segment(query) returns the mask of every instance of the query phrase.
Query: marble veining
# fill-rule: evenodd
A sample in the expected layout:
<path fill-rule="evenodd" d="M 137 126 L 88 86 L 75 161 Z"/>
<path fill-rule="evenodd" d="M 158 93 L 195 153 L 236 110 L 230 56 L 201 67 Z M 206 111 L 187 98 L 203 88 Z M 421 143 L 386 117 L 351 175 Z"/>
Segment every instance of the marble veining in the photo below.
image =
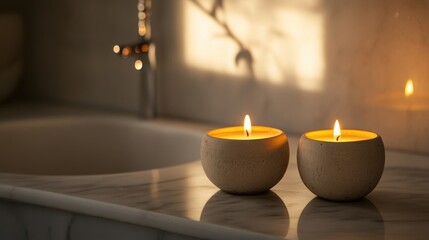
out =
<path fill-rule="evenodd" d="M 257 238 L 266 237 L 299 239 L 329 238 L 400 239 L 425 239 L 429 234 L 429 181 L 427 173 L 429 169 L 429 157 L 386 151 L 386 167 L 379 185 L 366 198 L 356 202 L 342 203 L 325 201 L 315 197 L 303 184 L 298 173 L 296 163 L 296 153 L 297 137 L 290 137 L 291 154 L 289 167 L 283 179 L 270 191 L 262 195 L 248 196 L 231 195 L 220 191 L 205 177 L 200 161 L 167 168 L 120 174 L 85 176 L 36 176 L 0 173 L 0 194 L 2 198 L 32 203 L 104 217 L 113 218 L 104 211 L 85 207 L 86 201 L 101 205 L 107 204 L 112 211 L 118 213 L 116 220 L 127 221 L 138 225 L 138 220 L 125 217 L 131 210 L 145 210 L 135 215 L 142 217 L 145 213 L 160 219 L 164 217 L 185 220 L 193 226 L 203 225 L 209 228 L 215 228 L 239 230 Z M 222 235 L 207 232 L 209 238 L 217 238 Z M 36 196 L 44 193 L 48 194 L 46 198 Z M 28 190 L 32 194 L 23 194 Z"/>

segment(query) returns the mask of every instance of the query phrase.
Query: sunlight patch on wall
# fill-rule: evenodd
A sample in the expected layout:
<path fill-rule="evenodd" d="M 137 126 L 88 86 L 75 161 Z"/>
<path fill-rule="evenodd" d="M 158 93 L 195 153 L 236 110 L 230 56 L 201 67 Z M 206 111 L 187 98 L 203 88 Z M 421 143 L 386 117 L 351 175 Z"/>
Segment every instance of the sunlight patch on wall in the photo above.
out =
<path fill-rule="evenodd" d="M 245 76 L 246 72 L 244 67 L 236 66 L 234 60 L 238 48 L 236 43 L 228 38 L 225 34 L 224 29 L 209 16 L 200 9 L 191 1 L 184 1 L 184 41 L 185 45 L 184 48 L 185 62 L 190 66 L 212 71 L 230 74 L 236 76 Z M 207 5 L 208 1 L 201 1 L 204 8 L 208 9 L 211 7 Z"/>
<path fill-rule="evenodd" d="M 223 1 L 189 0 L 183 2 L 184 16 L 184 55 L 185 61 L 188 66 L 208 71 L 212 71 L 243 79 L 253 78 L 258 81 L 263 81 L 275 84 L 292 84 L 301 89 L 311 91 L 321 90 L 323 86 L 324 70 L 324 21 L 322 13 L 318 6 L 320 0 L 308 1 L 301 1 L 295 0 L 286 2 L 282 1 L 249 0 Z"/>

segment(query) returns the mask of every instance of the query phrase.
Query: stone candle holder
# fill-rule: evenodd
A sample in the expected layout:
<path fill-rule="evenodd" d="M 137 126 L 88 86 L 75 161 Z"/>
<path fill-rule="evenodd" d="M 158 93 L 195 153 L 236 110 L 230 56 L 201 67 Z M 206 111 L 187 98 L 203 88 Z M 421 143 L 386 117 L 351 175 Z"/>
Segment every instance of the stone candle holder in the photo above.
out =
<path fill-rule="evenodd" d="M 380 136 L 372 132 L 356 130 L 343 130 L 341 137 L 344 141 L 327 140 L 332 138 L 333 130 L 323 130 L 306 133 L 300 138 L 297 155 L 297 159 L 298 169 L 303 182 L 311 192 L 324 199 L 336 201 L 349 201 L 361 199 L 371 192 L 377 185 L 383 173 L 385 160 L 385 152 L 383 142 Z"/>
<path fill-rule="evenodd" d="M 203 137 L 200 150 L 203 169 L 211 182 L 225 192 L 237 194 L 255 194 L 264 192 L 268 190 L 278 183 L 284 175 L 288 165 L 289 157 L 289 147 L 286 135 L 280 130 L 272 128 L 259 126 L 254 126 L 250 137 L 243 136 L 243 127 L 233 127 L 217 129 L 209 132 Z"/>

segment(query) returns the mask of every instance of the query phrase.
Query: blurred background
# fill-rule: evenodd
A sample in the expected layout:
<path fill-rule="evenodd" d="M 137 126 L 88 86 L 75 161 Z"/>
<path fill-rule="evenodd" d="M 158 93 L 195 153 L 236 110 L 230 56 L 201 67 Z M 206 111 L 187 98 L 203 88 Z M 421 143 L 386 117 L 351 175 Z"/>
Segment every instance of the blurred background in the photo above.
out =
<path fill-rule="evenodd" d="M 429 155 L 429 1 L 421 0 L 349 0 L 345 1 L 319 0 L 153 0 L 152 5 L 152 38 L 156 46 L 157 67 L 156 82 L 158 116 L 182 118 L 198 122 L 209 122 L 224 125 L 241 125 L 245 114 L 250 114 L 253 124 L 281 128 L 289 135 L 298 135 L 311 130 L 332 128 L 335 120 L 339 119 L 343 128 L 360 129 L 375 131 L 381 135 L 387 148 Z M 44 101 L 137 114 L 139 106 L 139 85 L 143 74 L 134 68 L 135 59 L 118 57 L 112 50 L 113 45 L 138 41 L 137 0 L 93 0 L 83 1 L 61 0 L 3 0 L 0 4 L 0 98 L 3 105 L 24 101 Z M 407 80 L 412 81 L 412 91 L 405 92 Z"/>

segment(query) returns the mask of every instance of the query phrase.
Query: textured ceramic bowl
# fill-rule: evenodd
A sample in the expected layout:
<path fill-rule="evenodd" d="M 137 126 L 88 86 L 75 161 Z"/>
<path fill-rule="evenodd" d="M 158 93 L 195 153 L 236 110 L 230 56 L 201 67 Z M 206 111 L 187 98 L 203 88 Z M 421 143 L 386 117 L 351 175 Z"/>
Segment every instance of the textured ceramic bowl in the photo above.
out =
<path fill-rule="evenodd" d="M 352 136 L 351 140 L 344 142 L 326 141 L 317 139 L 314 135 L 333 134 L 328 130 L 324 130 L 305 133 L 300 139 L 297 154 L 297 159 L 298 169 L 302 180 L 309 190 L 318 196 L 324 199 L 336 201 L 351 201 L 361 199 L 371 192 L 377 185 L 383 173 L 385 160 L 385 152 L 383 142 L 380 136 L 372 132 L 353 130 L 345 130 L 341 133 Z"/>
<path fill-rule="evenodd" d="M 256 126 L 252 128 L 252 133 L 264 132 L 269 132 L 270 137 L 264 137 L 256 139 L 230 139 L 222 138 L 222 132 L 229 131 L 234 131 L 237 127 L 217 129 L 209 132 L 203 137 L 200 150 L 203 169 L 210 181 L 222 190 L 226 192 L 237 194 L 255 194 L 264 192 L 268 190 L 278 183 L 284 175 L 288 165 L 289 159 L 289 147 L 287 137 L 281 130 L 266 127 Z"/>

